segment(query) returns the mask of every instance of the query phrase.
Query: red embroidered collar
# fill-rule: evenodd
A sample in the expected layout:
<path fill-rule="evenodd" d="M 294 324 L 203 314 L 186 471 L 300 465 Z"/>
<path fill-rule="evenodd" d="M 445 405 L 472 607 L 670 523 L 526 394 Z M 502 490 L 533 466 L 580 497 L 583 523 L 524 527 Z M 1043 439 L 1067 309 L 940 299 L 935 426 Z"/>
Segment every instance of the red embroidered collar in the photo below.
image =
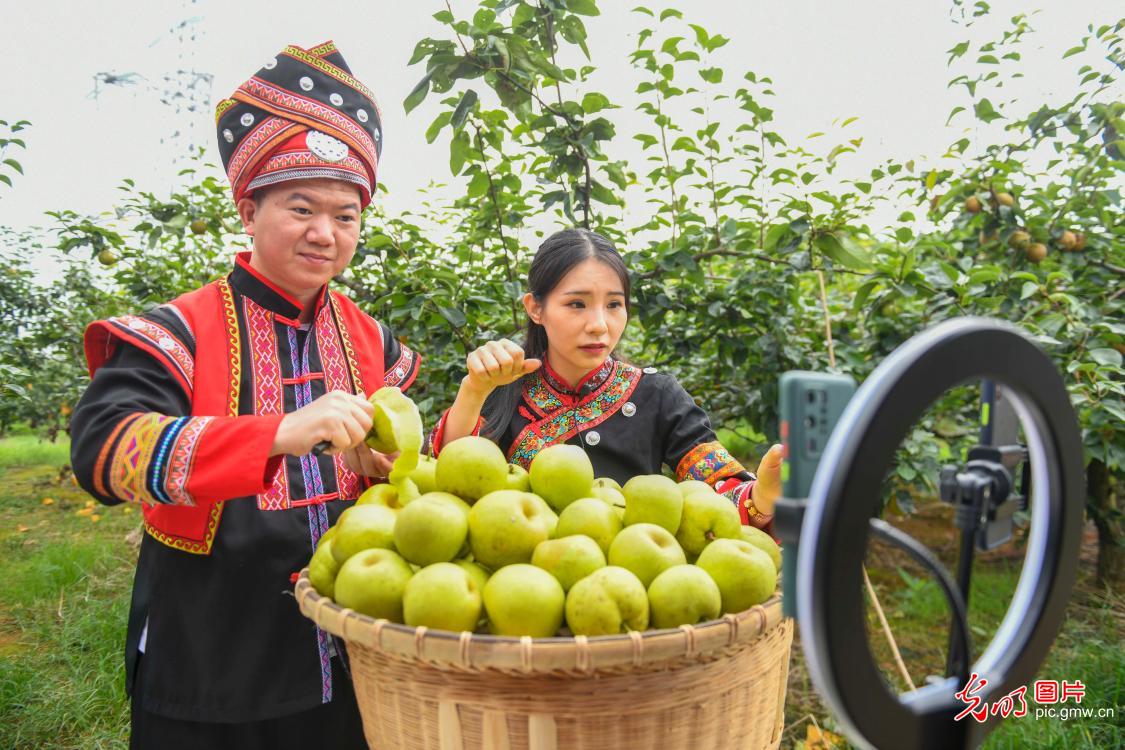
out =
<path fill-rule="evenodd" d="M 246 251 L 236 254 L 235 267 L 229 277 L 230 284 L 240 293 L 274 314 L 285 322 L 296 325 L 302 311 L 299 301 L 279 287 L 250 265 L 251 252 Z M 326 284 L 320 291 L 316 300 L 315 308 L 318 313 L 326 303 L 328 288 Z"/>
<path fill-rule="evenodd" d="M 562 396 L 568 396 L 582 398 L 597 390 L 614 373 L 614 361 L 611 357 L 607 357 L 603 364 L 587 373 L 573 388 L 567 385 L 563 378 L 552 368 L 548 360 L 544 356 L 543 365 L 540 371 L 544 380 L 548 386 Z"/>

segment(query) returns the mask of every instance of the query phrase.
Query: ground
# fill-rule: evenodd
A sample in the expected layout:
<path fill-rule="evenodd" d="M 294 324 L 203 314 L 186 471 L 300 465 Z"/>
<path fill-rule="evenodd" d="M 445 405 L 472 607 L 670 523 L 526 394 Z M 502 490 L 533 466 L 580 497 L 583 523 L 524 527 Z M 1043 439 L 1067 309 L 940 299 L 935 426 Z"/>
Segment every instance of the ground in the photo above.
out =
<path fill-rule="evenodd" d="M 97 505 L 77 487 L 66 468 L 67 445 L 44 443 L 27 436 L 0 440 L 0 747 L 13 750 L 50 748 L 91 750 L 127 748 L 128 709 L 123 690 L 122 642 L 141 520 L 135 507 Z M 1097 588 L 1092 580 L 1096 541 L 1091 529 L 1084 543 L 1079 577 L 1063 629 L 1039 675 L 1044 678 L 1082 681 L 1087 688 L 1081 707 L 1117 709 L 1116 718 L 1035 719 L 1032 700 L 1029 717 L 1007 720 L 985 745 L 989 748 L 1110 748 L 1124 745 L 1122 698 L 1125 691 L 1125 654 L 1120 645 L 1125 627 L 1125 597 Z M 914 683 L 942 671 L 949 618 L 937 586 L 897 551 L 878 545 L 869 551 L 868 570 Z M 974 644 L 985 644 L 1002 617 L 1019 572 L 1023 552 L 1018 541 L 979 559 L 975 567 L 970 608 Z M 817 696 L 805 670 L 799 644 L 794 644 L 786 708 L 786 730 L 781 747 L 849 747 L 838 735 L 838 727 Z M 913 517 L 889 519 L 926 543 L 950 566 L 956 553 L 956 539 L 947 508 L 929 502 Z M 869 609 L 869 638 L 889 684 L 899 691 L 905 689 L 873 611 Z"/>

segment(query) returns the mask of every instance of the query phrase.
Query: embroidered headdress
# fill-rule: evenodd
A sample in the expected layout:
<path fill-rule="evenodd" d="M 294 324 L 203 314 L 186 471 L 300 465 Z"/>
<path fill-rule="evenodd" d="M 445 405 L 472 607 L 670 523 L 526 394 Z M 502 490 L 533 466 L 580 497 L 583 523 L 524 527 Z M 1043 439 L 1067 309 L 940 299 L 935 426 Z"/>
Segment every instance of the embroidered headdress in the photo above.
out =
<path fill-rule="evenodd" d="M 361 189 L 363 206 L 369 205 L 374 188 L 382 138 L 381 118 L 372 92 L 355 78 L 332 41 L 307 50 L 290 44 L 216 107 L 219 149 L 236 201 L 262 187 L 289 180 L 311 178 L 340 179 L 354 184 Z"/>

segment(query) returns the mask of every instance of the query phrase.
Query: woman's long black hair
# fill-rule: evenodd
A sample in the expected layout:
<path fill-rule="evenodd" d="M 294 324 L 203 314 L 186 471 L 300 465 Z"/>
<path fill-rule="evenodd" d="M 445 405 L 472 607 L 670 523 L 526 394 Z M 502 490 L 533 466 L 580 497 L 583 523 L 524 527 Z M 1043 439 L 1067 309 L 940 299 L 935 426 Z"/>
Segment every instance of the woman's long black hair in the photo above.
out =
<path fill-rule="evenodd" d="M 604 263 L 617 273 L 625 294 L 626 313 L 630 308 L 630 280 L 624 261 L 611 242 L 601 235 L 583 228 L 571 228 L 556 232 L 543 241 L 532 260 L 528 276 L 528 290 L 536 301 L 542 304 L 546 297 L 572 269 L 586 260 L 594 259 Z M 494 390 L 485 401 L 481 413 L 485 421 L 481 434 L 497 441 L 504 433 L 516 412 L 522 394 L 522 378 L 512 383 Z M 548 340 L 545 328 L 528 318 L 522 346 L 526 357 L 542 359 L 547 352 Z"/>

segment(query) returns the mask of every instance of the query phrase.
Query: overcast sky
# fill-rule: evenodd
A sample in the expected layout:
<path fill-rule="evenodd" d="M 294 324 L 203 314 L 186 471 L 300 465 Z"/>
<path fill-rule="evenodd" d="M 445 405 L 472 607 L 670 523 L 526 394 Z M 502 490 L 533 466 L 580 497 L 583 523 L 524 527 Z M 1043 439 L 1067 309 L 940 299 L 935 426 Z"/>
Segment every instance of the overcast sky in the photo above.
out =
<path fill-rule="evenodd" d="M 132 176 L 143 189 L 166 193 L 176 183 L 176 159 L 192 143 L 214 149 L 213 106 L 289 42 L 307 47 L 334 38 L 355 74 L 374 90 L 382 108 L 385 134 L 380 179 L 393 189 L 385 203 L 392 212 L 412 204 L 421 185 L 449 179 L 447 145 L 441 140 L 428 146 L 422 135 L 437 109 L 431 100 L 406 117 L 401 102 L 425 71 L 405 66 L 416 42 L 425 36 L 446 36 L 444 28 L 430 17 L 445 4 L 428 0 L 403 3 L 320 0 L 101 0 L 90 2 L 39 1 L 20 4 L 18 15 L 6 13 L 0 40 L 9 62 L 0 81 L 0 120 L 30 119 L 27 152 L 15 153 L 27 172 L 11 191 L 0 184 L 0 224 L 21 227 L 49 223 L 43 211 L 63 207 L 93 213 L 111 208 L 120 179 Z M 945 117 L 962 93 L 947 88 L 946 50 L 971 33 L 950 21 L 950 3 L 937 0 L 873 0 L 852 2 L 680 0 L 686 19 L 733 39 L 715 59 L 733 75 L 749 68 L 774 79 L 776 127 L 791 143 L 839 118 L 860 117 L 849 129 L 866 138 L 858 166 L 865 168 L 886 158 L 941 153 L 969 120 L 944 128 Z M 1121 15 L 1119 2 L 1052 2 L 1031 20 L 1037 32 L 1024 52 L 1025 80 L 1009 92 L 1030 102 L 1063 101 L 1076 91 L 1075 59 L 1060 61 L 1061 53 L 1080 39 L 1088 23 L 1114 23 Z M 620 100 L 635 100 L 628 56 L 642 21 L 629 11 L 638 1 L 601 0 L 602 16 L 586 20 L 598 75 L 589 86 Z M 199 94 L 208 104 L 194 114 L 158 101 L 163 77 L 194 70 L 214 76 Z M 996 0 L 987 28 L 1000 30 L 1011 16 L 1034 7 L 1022 2 Z M 609 113 L 626 139 L 644 123 L 628 109 Z M 128 78 L 125 85 L 107 86 L 94 80 L 103 71 Z M 459 16 L 471 15 L 475 2 L 453 2 Z"/>

